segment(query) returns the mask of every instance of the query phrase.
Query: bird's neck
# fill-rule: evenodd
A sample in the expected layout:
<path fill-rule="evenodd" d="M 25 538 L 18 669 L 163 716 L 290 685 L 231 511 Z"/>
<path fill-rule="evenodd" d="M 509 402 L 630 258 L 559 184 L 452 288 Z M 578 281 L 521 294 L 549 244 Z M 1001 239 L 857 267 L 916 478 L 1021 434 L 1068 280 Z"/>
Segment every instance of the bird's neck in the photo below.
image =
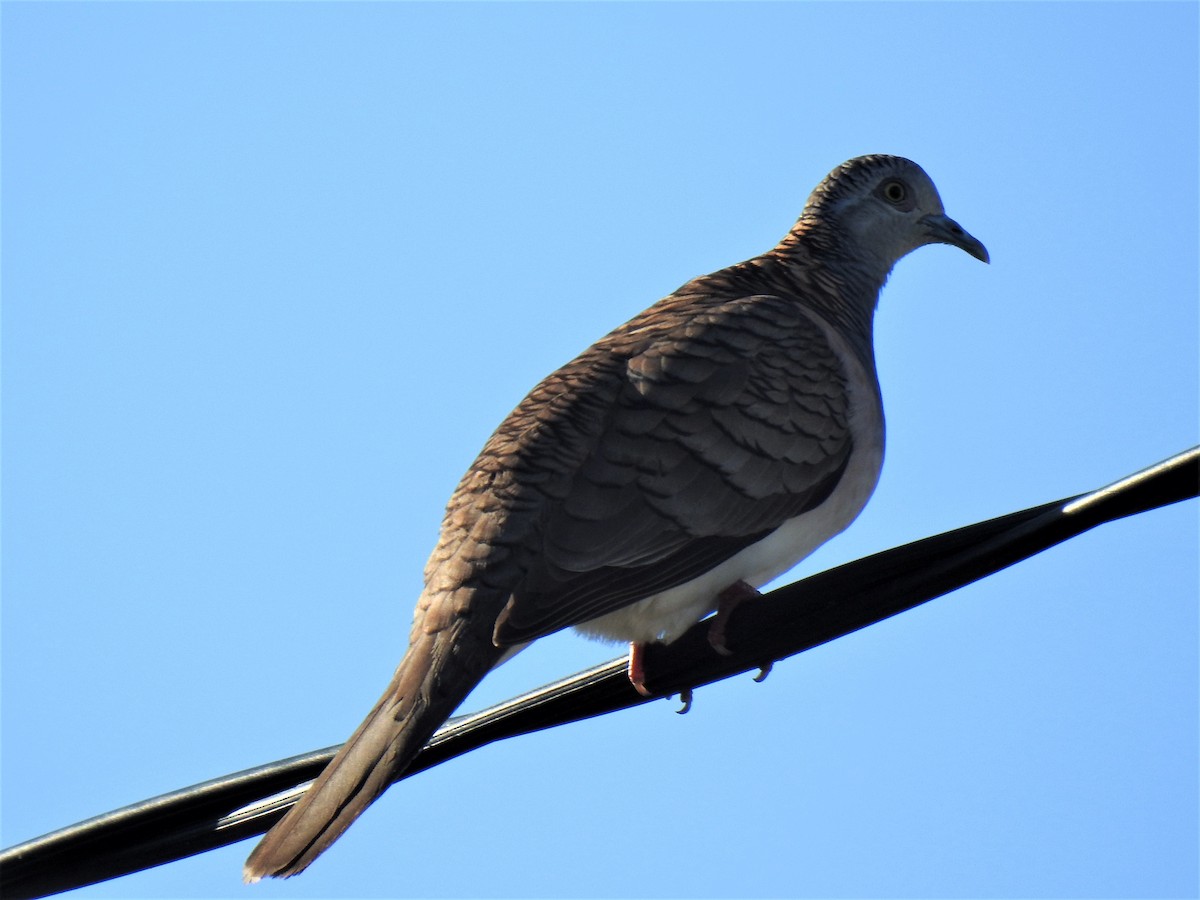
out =
<path fill-rule="evenodd" d="M 850 340 L 864 363 L 874 367 L 873 336 L 873 320 L 879 297 L 894 262 L 880 259 L 856 246 L 851 238 L 825 223 L 809 222 L 802 218 L 774 249 L 750 262 L 771 271 L 775 280 L 786 281 L 793 293 L 841 329 Z"/>

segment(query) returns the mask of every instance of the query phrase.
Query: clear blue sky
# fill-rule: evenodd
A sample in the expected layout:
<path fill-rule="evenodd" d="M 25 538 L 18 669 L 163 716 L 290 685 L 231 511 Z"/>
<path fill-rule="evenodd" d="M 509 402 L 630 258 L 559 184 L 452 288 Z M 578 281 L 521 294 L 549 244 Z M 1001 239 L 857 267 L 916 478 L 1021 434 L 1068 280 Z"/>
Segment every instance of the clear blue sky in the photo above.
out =
<path fill-rule="evenodd" d="M 843 159 L 870 151 L 909 155 L 933 176 L 951 213 L 990 247 L 991 267 L 944 246 L 902 260 L 882 297 L 876 340 L 890 430 L 882 484 L 862 518 L 790 577 L 1009 511 L 1103 485 L 1198 442 L 1197 4 L 361 4 L 45 4 L 3 3 L 3 843 L 7 845 L 146 797 L 345 739 L 398 661 L 444 500 L 493 427 L 540 377 L 684 280 L 767 249 L 790 226 L 812 186 Z M 89 897 L 958 897 L 1197 896 L 1198 814 L 1197 505 L 1193 502 L 1109 526 L 910 613 L 780 664 L 763 685 L 744 677 L 701 690 L 688 717 L 666 702 L 494 746 L 393 788 L 307 875 L 244 889 L 238 879 L 248 843 L 80 892 Z M 490 703 L 619 653 L 566 633 L 542 642 L 489 679 L 469 703 Z"/>

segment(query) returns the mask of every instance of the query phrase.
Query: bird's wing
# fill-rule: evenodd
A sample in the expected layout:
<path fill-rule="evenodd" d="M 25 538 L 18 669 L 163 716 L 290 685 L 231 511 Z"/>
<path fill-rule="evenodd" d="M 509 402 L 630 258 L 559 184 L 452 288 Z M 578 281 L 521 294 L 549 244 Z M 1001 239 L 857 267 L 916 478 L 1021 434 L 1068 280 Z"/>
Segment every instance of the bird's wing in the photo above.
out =
<path fill-rule="evenodd" d="M 658 313 L 668 321 L 629 342 L 614 332 L 605 365 L 590 365 L 591 380 L 581 385 L 569 365 L 534 391 L 533 417 L 514 410 L 518 427 L 499 430 L 525 438 L 514 469 L 525 483 L 537 483 L 541 502 L 521 542 L 534 553 L 521 554 L 523 573 L 497 626 L 495 638 L 499 644 L 520 643 L 589 620 L 699 576 L 830 496 L 844 470 L 852 449 L 847 368 L 827 337 L 826 327 L 790 298 L 753 295 L 695 308 L 673 303 Z M 529 422 L 550 422 L 555 440 L 544 443 Z"/>

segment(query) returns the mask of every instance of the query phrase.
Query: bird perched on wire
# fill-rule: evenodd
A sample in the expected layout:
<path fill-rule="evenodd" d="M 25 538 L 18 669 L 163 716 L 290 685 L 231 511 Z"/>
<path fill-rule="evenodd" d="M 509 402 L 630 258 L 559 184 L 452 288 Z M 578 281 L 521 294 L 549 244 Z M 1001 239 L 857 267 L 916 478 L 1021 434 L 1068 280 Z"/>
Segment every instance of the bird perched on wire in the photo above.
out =
<path fill-rule="evenodd" d="M 884 421 L 873 351 L 873 317 L 881 289 L 898 259 L 928 243 L 950 244 L 987 263 L 986 248 L 946 214 L 934 184 L 916 163 L 894 156 L 870 154 L 836 167 L 814 190 L 797 222 L 776 247 L 756 257 L 691 281 L 604 337 L 537 385 L 494 432 L 451 496 L 415 611 L 408 649 L 379 702 L 295 806 L 267 833 L 245 864 L 245 879 L 294 875 L 307 867 L 389 786 L 486 673 L 516 647 L 571 625 L 590 635 L 631 643 L 630 681 L 645 693 L 640 647 L 657 640 L 670 641 L 714 611 L 709 637 L 716 653 L 724 650 L 724 622 L 733 608 L 847 526 L 863 508 L 878 481 L 884 449 Z"/>

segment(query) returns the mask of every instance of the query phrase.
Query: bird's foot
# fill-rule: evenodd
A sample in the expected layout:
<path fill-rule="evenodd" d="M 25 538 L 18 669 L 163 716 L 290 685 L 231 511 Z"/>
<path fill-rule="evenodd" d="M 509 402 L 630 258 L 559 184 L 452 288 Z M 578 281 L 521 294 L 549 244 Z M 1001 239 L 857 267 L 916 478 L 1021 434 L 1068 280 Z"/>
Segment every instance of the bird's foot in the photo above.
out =
<path fill-rule="evenodd" d="M 709 629 L 708 636 L 709 643 L 718 654 L 725 656 L 732 655 L 725 642 L 725 629 L 731 613 L 745 601 L 762 597 L 759 591 L 744 581 L 739 580 L 720 592 L 718 596 L 718 607 Z"/>
<path fill-rule="evenodd" d="M 773 662 L 769 662 L 760 666 L 760 671 L 753 679 L 754 682 L 759 683 L 763 682 L 772 671 L 774 663 Z"/>
<path fill-rule="evenodd" d="M 632 642 L 630 646 L 630 651 L 628 667 L 628 677 L 633 687 L 644 697 L 651 697 L 651 692 L 645 686 L 644 655 L 647 644 L 640 642 Z"/>
<path fill-rule="evenodd" d="M 630 646 L 630 655 L 628 669 L 628 676 L 633 687 L 644 697 L 652 697 L 652 692 L 645 687 L 644 655 L 646 643 L 632 642 Z M 680 709 L 675 711 L 679 714 L 685 714 L 690 710 L 692 705 L 693 693 L 691 688 L 687 688 L 679 692 L 679 697 L 682 705 Z"/>

